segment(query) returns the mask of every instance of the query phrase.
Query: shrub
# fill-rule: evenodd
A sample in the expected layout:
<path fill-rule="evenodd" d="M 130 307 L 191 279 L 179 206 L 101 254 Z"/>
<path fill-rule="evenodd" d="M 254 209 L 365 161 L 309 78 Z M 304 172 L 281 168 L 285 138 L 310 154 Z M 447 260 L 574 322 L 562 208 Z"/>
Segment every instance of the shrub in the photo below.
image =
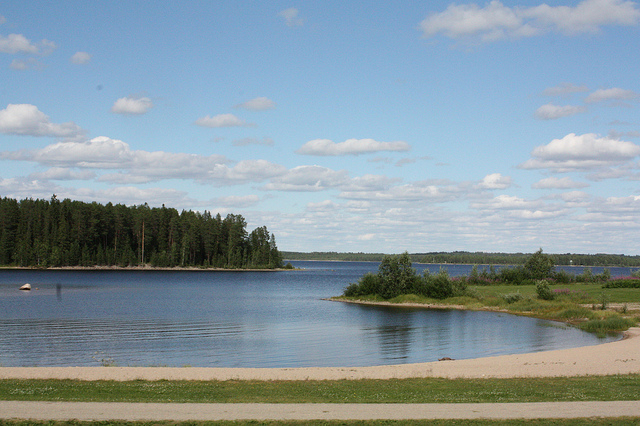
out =
<path fill-rule="evenodd" d="M 448 274 L 445 270 L 441 270 L 437 275 L 425 274 L 423 277 L 424 281 L 424 287 L 426 291 L 426 296 L 437 299 L 444 299 L 448 297 L 452 297 L 454 294 L 454 286 Z"/>
<path fill-rule="evenodd" d="M 621 317 L 617 315 L 613 315 L 603 319 L 597 319 L 588 321 L 580 324 L 579 326 L 582 330 L 595 333 L 602 334 L 609 332 L 626 330 L 630 327 L 635 326 L 636 322 L 631 319 Z"/>
<path fill-rule="evenodd" d="M 601 287 L 605 288 L 640 288 L 640 279 L 636 278 L 622 278 L 618 279 L 614 279 L 607 282 Z"/>
<path fill-rule="evenodd" d="M 568 284 L 572 282 L 572 281 L 576 278 L 567 272 L 568 271 L 562 270 L 557 270 L 559 271 L 555 271 L 551 274 L 551 278 L 557 283 L 564 284 Z"/>
<path fill-rule="evenodd" d="M 518 292 L 514 292 L 516 293 L 510 293 L 502 294 L 501 297 L 504 300 L 509 304 L 517 302 L 523 299 L 523 295 Z"/>
<path fill-rule="evenodd" d="M 537 280 L 536 283 L 536 291 L 538 299 L 547 300 L 553 300 L 555 297 L 554 293 L 550 290 L 549 283 L 547 280 Z"/>

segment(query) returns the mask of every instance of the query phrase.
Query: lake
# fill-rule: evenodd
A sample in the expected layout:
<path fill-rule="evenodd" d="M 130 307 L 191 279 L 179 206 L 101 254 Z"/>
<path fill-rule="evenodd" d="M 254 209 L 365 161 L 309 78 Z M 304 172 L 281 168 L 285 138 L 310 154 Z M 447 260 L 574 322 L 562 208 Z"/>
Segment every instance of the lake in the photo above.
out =
<path fill-rule="evenodd" d="M 462 359 L 576 347 L 604 343 L 618 337 L 601 338 L 560 323 L 499 313 L 364 306 L 321 300 L 341 293 L 346 286 L 367 272 L 376 272 L 378 264 L 371 262 L 326 262 L 296 261 L 292 265 L 306 269 L 298 271 L 232 272 L 192 271 L 54 271 L 0 270 L 0 366 L 95 366 L 104 365 L 137 366 L 252 367 L 366 366 L 434 361 L 443 357 Z M 471 265 L 413 265 L 420 271 L 426 267 L 436 273 L 443 266 L 452 276 L 468 274 Z M 611 268 L 612 275 L 628 275 L 628 268 Z M 28 282 L 35 288 L 30 292 L 18 291 L 19 286 Z"/>

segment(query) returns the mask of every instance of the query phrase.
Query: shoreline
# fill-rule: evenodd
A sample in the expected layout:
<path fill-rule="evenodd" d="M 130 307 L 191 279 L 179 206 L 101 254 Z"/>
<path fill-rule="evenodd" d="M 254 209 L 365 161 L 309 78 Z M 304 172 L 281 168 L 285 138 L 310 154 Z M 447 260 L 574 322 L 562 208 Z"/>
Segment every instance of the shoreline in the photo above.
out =
<path fill-rule="evenodd" d="M 622 340 L 590 346 L 523 354 L 505 355 L 472 359 L 440 361 L 422 363 L 361 367 L 311 367 L 289 368 L 230 368 L 186 367 L 0 367 L 0 379 L 66 379 L 88 381 L 108 380 L 119 381 L 143 380 L 147 381 L 170 380 L 203 381 L 252 380 L 262 381 L 289 380 L 337 380 L 435 378 L 458 379 L 592 376 L 630 374 L 640 374 L 640 327 L 634 327 L 626 331 Z"/>
<path fill-rule="evenodd" d="M 22 267 L 18 266 L 6 267 L 0 267 L 0 271 L 24 270 L 27 271 L 112 271 L 137 271 L 142 272 L 165 271 L 190 272 L 266 272 L 289 271 L 294 269 L 279 268 L 269 269 L 236 268 L 192 267 L 154 267 L 149 265 L 137 266 L 129 266 L 123 267 L 114 265 L 106 266 L 74 266 L 52 267 L 43 268 L 37 267 Z"/>

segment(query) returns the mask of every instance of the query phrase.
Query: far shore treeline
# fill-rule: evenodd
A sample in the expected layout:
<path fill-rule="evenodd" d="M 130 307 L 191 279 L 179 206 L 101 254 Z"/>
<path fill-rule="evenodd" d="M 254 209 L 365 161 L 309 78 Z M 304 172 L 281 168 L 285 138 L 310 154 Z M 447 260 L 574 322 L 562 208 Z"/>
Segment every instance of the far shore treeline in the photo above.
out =
<path fill-rule="evenodd" d="M 455 252 L 437 252 L 409 254 L 410 260 L 415 263 L 446 264 L 493 265 L 524 265 L 531 255 L 522 253 L 494 253 L 457 251 Z M 640 256 L 632 256 L 620 254 L 580 254 L 566 253 L 564 254 L 551 254 L 555 265 L 598 266 L 640 267 Z M 285 259 L 292 260 L 354 261 L 367 261 L 378 262 L 382 261 L 385 255 L 384 253 L 365 253 L 315 252 L 307 253 L 283 251 L 282 254 Z"/>
<path fill-rule="evenodd" d="M 18 200 L 7 198 L 0 199 L 0 265 L 27 267 L 111 266 L 200 267 L 269 269 L 282 267 L 282 257 L 277 248 L 274 235 L 269 233 L 266 226 L 258 227 L 248 234 L 245 219 L 240 215 L 229 214 L 223 218 L 218 214 L 213 217 L 209 212 L 179 211 L 171 207 L 151 208 L 146 204 L 135 206 L 89 203 L 67 199 L 60 201 L 54 194 L 51 200 L 33 199 Z"/>

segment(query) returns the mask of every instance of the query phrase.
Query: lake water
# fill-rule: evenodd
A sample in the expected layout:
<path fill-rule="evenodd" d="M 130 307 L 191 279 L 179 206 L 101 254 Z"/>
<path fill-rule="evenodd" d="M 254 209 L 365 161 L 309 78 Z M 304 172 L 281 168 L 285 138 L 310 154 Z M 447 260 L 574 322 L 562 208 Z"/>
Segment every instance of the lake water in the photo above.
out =
<path fill-rule="evenodd" d="M 361 366 L 426 362 L 443 357 L 462 359 L 593 345 L 617 339 L 613 336 L 603 339 L 559 323 L 499 313 L 362 306 L 321 300 L 342 293 L 344 288 L 363 274 L 377 270 L 377 262 L 307 262 L 291 262 L 305 271 L 251 272 L 111 271 L 0 271 L 0 366 L 97 366 L 105 364 L 125 366 L 280 367 L 335 366 Z M 471 266 L 444 265 L 452 276 L 469 273 Z M 439 265 L 414 265 L 419 271 L 427 267 L 437 273 Z M 628 268 L 612 269 L 612 275 L 628 275 Z M 35 288 L 30 292 L 17 291 L 27 281 Z"/>

